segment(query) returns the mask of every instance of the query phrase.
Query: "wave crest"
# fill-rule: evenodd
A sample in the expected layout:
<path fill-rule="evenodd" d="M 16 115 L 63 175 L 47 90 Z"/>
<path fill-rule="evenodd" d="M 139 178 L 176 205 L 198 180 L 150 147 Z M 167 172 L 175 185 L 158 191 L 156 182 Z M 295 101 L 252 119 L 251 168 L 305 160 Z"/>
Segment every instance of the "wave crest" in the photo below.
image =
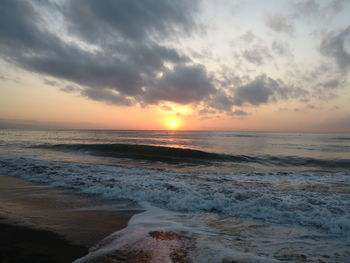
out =
<path fill-rule="evenodd" d="M 180 148 L 150 145 L 130 144 L 57 144 L 55 145 L 38 145 L 33 147 L 38 148 L 45 148 L 54 150 L 87 152 L 91 154 L 109 157 L 139 159 L 153 161 L 158 161 L 176 163 L 180 162 L 193 163 L 210 163 L 221 162 L 244 163 L 252 163 L 264 165 L 289 166 L 301 166 L 327 168 L 350 168 L 350 159 L 321 159 L 306 157 L 289 156 L 255 155 L 237 155 L 218 153 L 209 152 L 187 148 Z"/>

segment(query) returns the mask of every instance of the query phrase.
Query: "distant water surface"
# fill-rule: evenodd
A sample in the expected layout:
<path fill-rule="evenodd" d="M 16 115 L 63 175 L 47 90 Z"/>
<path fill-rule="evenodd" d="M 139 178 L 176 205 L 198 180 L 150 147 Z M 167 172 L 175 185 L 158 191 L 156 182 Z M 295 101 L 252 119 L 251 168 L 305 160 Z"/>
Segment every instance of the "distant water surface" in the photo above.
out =
<path fill-rule="evenodd" d="M 22 150 L 27 149 L 31 152 L 41 149 L 54 150 L 59 160 L 58 152 L 62 151 L 79 154 L 87 153 L 98 156 L 113 157 L 115 162 L 131 158 L 137 161 L 166 162 L 172 164 L 205 164 L 209 166 L 215 165 L 236 170 L 254 169 L 256 165 L 265 170 L 315 170 L 340 171 L 350 169 L 350 135 L 344 134 L 281 133 L 253 132 L 223 132 L 201 131 L 83 131 L 76 130 L 60 131 L 38 131 L 2 130 L 0 134 L 0 145 L 6 148 L 12 146 L 15 151 L 17 146 Z M 49 151 L 52 155 L 54 151 Z"/>

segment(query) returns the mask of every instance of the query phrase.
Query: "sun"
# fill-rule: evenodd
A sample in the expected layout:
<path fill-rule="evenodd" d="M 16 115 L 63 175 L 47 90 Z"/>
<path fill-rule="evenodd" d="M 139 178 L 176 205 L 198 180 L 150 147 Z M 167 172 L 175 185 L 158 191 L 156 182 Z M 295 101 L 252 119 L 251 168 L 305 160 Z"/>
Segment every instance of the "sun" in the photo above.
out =
<path fill-rule="evenodd" d="M 164 119 L 163 120 L 163 128 L 167 130 L 177 130 L 181 129 L 183 125 L 183 121 L 179 118 L 176 118 L 175 116 L 173 117 L 168 117 Z"/>
<path fill-rule="evenodd" d="M 177 125 L 175 121 L 170 121 L 169 124 L 169 128 L 171 129 L 175 129 Z"/>

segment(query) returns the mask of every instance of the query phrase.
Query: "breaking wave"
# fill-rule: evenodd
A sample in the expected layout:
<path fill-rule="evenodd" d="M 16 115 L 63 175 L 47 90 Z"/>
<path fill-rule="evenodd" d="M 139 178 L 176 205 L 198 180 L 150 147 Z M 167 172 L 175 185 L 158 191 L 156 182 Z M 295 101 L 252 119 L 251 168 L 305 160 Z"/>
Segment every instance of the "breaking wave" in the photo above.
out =
<path fill-rule="evenodd" d="M 350 168 L 350 159 L 324 159 L 305 157 L 289 156 L 255 155 L 237 155 L 218 153 L 208 152 L 200 150 L 185 148 L 180 148 L 160 146 L 132 144 L 57 144 L 55 145 L 38 145 L 32 147 L 39 148 L 44 148 L 53 150 L 85 152 L 95 155 L 110 157 L 139 159 L 153 161 L 171 162 L 204 163 L 224 162 L 241 163 L 252 163 L 271 166 L 301 166 L 327 168 L 341 168 L 345 169 Z"/>
<path fill-rule="evenodd" d="M 141 202 L 146 201 L 157 206 L 175 211 L 194 212 L 210 212 L 237 217 L 258 219 L 263 221 L 281 224 L 294 224 L 314 227 L 333 233 L 350 234 L 350 208 L 348 199 L 350 179 L 348 174 L 339 173 L 322 176 L 318 174 L 283 174 L 242 173 L 215 175 L 172 172 L 154 169 L 136 168 L 68 162 L 46 161 L 27 158 L 8 158 L 0 160 L 0 173 L 7 175 L 19 177 L 27 180 L 43 182 L 53 186 L 73 188 L 86 193 L 96 194 L 106 198 L 125 198 Z M 339 191 L 332 190 L 338 186 Z"/>

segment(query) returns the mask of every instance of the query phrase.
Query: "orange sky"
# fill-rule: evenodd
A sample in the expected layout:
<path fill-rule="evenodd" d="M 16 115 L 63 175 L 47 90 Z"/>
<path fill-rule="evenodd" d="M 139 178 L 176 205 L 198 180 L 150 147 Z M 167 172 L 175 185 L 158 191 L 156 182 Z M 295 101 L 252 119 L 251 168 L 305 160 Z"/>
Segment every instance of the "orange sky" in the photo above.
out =
<path fill-rule="evenodd" d="M 5 18 L 0 38 L 0 119 L 21 120 L 56 123 L 68 127 L 119 129 L 251 130 L 278 131 L 350 131 L 350 90 L 348 73 L 350 69 L 350 20 L 348 16 L 350 4 L 332 5 L 334 1 L 322 2 L 311 7 L 272 1 L 231 2 L 227 1 L 203 1 L 164 3 L 154 2 L 138 6 L 128 3 L 127 16 L 122 16 L 118 13 L 121 7 L 116 3 L 99 3 L 101 14 L 88 6 L 83 10 L 77 1 L 54 1 L 73 13 L 63 13 L 55 6 L 15 0 L 9 2 L 1 11 L 19 18 L 15 20 Z M 140 17 L 138 8 L 150 16 Z"/>
<path fill-rule="evenodd" d="M 91 100 L 74 93 L 66 93 L 54 87 L 48 87 L 43 84 L 39 77 L 35 78 L 29 74 L 22 72 L 21 77 L 29 85 L 35 86 L 35 89 L 30 89 L 21 83 L 9 82 L 1 87 L 0 110 L 2 119 L 33 120 L 44 122 L 72 123 L 86 123 L 81 127 L 115 129 L 170 129 L 170 122 L 176 122 L 176 129 L 195 130 L 265 130 L 290 131 L 315 130 L 323 131 L 332 130 L 325 125 L 334 119 L 332 114 L 341 112 L 336 108 L 332 111 L 326 110 L 331 106 L 326 103 L 322 104 L 317 111 L 306 109 L 301 112 L 283 110 L 291 106 L 288 102 L 263 106 L 251 109 L 250 116 L 233 117 L 222 114 L 207 119 L 196 113 L 196 109 L 191 106 L 178 105 L 173 103 L 168 103 L 173 110 L 168 111 L 157 105 L 144 107 L 138 106 L 129 107 L 125 106 L 117 106 Z M 345 98 L 336 101 L 333 107 L 347 107 L 349 101 Z M 294 107 L 299 107 L 296 103 Z"/>

